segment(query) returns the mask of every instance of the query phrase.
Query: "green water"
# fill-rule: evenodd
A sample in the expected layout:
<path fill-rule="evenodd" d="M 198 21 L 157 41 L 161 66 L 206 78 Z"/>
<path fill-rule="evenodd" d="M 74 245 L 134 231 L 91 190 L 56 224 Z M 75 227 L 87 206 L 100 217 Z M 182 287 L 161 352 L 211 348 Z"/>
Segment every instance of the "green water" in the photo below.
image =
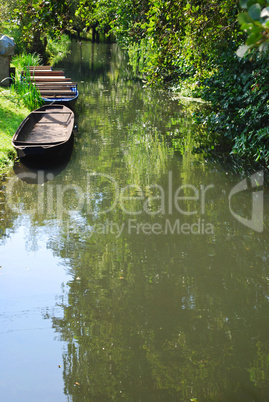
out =
<path fill-rule="evenodd" d="M 72 154 L 69 160 L 53 169 L 35 169 L 18 164 L 0 183 L 0 393 L 3 401 L 209 401 L 267 401 L 269 393 L 269 338 L 268 195 L 262 171 L 240 184 L 248 176 L 243 172 L 239 175 L 190 151 L 203 131 L 191 123 L 191 113 L 201 106 L 194 103 L 181 102 L 168 93 L 143 87 L 143 83 L 133 79 L 124 53 L 115 45 L 83 43 L 79 45 L 74 43 L 69 57 L 59 64 L 79 86 L 80 96 L 76 106 L 76 128 Z"/>

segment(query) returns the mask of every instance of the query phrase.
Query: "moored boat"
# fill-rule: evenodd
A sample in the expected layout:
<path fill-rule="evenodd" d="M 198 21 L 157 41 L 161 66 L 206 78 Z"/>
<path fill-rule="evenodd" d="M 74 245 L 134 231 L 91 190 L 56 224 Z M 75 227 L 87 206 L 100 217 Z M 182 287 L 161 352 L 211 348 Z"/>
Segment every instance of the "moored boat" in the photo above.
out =
<path fill-rule="evenodd" d="M 29 81 L 36 87 L 39 92 L 41 97 L 45 104 L 51 104 L 53 103 L 62 104 L 71 108 L 73 108 L 75 103 L 78 98 L 79 94 L 77 87 L 77 83 L 73 83 L 70 78 L 66 78 L 63 70 L 52 70 L 52 66 L 30 66 L 25 69 L 22 73 L 23 78 L 28 76 Z"/>
<path fill-rule="evenodd" d="M 50 104 L 55 103 L 64 105 L 73 108 L 77 99 L 78 99 L 79 93 L 75 84 L 71 85 L 64 85 L 66 86 L 54 84 L 49 86 L 42 85 L 44 86 L 38 86 L 36 85 L 39 90 L 42 99 L 45 103 L 46 104 Z"/>
<path fill-rule="evenodd" d="M 18 158 L 34 158 L 51 159 L 61 156 L 71 140 L 74 123 L 74 112 L 64 105 L 54 104 L 52 105 L 46 105 L 32 112 L 26 117 L 17 130 L 12 139 L 12 143 L 17 152 Z"/>

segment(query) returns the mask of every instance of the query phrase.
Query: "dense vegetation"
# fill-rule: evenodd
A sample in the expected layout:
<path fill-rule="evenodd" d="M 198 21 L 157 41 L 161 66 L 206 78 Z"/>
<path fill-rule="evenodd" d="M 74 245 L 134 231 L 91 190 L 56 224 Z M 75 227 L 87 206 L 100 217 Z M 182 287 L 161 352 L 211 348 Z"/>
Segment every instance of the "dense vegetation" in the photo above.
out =
<path fill-rule="evenodd" d="M 221 2 L 214 0 L 205 1 L 183 0 L 145 0 L 141 1 L 125 0 L 60 0 L 56 2 L 52 0 L 14 0 L 2 2 L 1 8 L 0 27 L 8 23 L 17 44 L 17 52 L 24 50 L 41 53 L 45 59 L 48 55 L 49 43 L 65 34 L 82 36 L 86 32 L 92 31 L 92 38 L 96 39 L 96 32 L 103 32 L 115 38 L 121 45 L 127 49 L 134 72 L 148 84 L 163 85 L 184 95 L 198 96 L 211 102 L 212 108 L 209 115 L 199 116 L 198 119 L 207 125 L 209 134 L 208 142 L 210 149 L 218 149 L 217 145 L 245 159 L 267 165 L 269 156 L 268 151 L 268 97 L 267 93 L 268 69 L 268 57 L 267 53 L 269 25 L 269 9 L 267 0 L 236 0 L 225 0 Z M 255 50 L 258 46 L 264 52 L 260 54 Z"/>

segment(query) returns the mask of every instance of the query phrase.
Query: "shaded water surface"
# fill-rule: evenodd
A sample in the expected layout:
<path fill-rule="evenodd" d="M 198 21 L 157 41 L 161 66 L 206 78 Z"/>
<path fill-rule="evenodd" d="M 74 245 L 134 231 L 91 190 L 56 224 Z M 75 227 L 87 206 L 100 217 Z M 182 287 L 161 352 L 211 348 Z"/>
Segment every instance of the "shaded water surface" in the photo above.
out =
<path fill-rule="evenodd" d="M 54 168 L 39 169 L 19 164 L 0 183 L 0 399 L 4 401 L 112 401 L 267 401 L 269 393 L 269 335 L 268 198 L 262 172 L 242 182 L 246 178 L 190 152 L 202 131 L 191 123 L 191 114 L 199 106 L 180 102 L 164 92 L 151 90 L 133 79 L 126 63 L 126 58 L 116 45 L 73 44 L 71 54 L 60 64 L 79 85 L 80 97 L 76 106 L 76 129 L 73 151 L 70 159 Z"/>

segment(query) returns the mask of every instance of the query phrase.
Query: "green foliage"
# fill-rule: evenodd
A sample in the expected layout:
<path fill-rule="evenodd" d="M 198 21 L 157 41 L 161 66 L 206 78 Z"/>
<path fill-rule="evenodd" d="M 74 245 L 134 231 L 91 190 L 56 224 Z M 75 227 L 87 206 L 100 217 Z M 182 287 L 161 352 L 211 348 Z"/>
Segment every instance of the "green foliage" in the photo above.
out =
<path fill-rule="evenodd" d="M 236 41 L 240 34 L 235 26 L 239 6 L 237 0 L 226 1 L 219 3 L 213 0 L 209 3 L 197 5 L 184 1 L 173 0 L 165 2 L 158 0 L 154 0 L 137 4 L 129 1 L 120 2 L 115 6 L 113 2 L 115 18 L 110 24 L 112 31 L 121 42 L 128 48 L 131 55 L 131 61 L 135 71 L 140 68 L 139 72 L 150 84 L 163 83 L 169 83 L 188 78 L 192 76 L 194 80 L 200 79 L 208 68 L 208 54 L 217 53 L 223 49 L 225 43 L 231 35 Z M 151 51 L 145 56 L 145 46 Z"/>
<path fill-rule="evenodd" d="M 36 87 L 31 84 L 30 81 L 29 77 L 26 77 L 26 79 L 21 81 L 22 80 L 16 80 L 14 84 L 11 85 L 11 91 L 15 91 L 18 96 L 19 94 L 19 98 L 23 103 L 26 107 L 32 110 L 36 109 L 42 105 L 43 103 L 42 98 L 41 100 L 40 94 Z"/>
<path fill-rule="evenodd" d="M 64 34 L 59 37 L 53 39 L 50 37 L 48 37 L 47 50 L 47 52 L 49 56 L 49 63 L 52 65 L 56 64 L 59 61 L 64 57 L 70 52 L 69 48 L 70 44 L 70 38 L 65 34 Z"/>
<path fill-rule="evenodd" d="M 6 26 L 8 23 L 10 19 L 12 11 L 15 8 L 17 0 L 2 0 L 0 4 L 0 33 L 4 33 Z"/>
<path fill-rule="evenodd" d="M 16 0 L 16 7 L 12 10 L 11 15 L 13 26 L 13 30 L 12 35 L 16 38 L 17 51 L 19 54 L 22 50 L 26 50 L 30 52 L 36 52 L 42 55 L 45 53 L 48 37 L 49 36 L 53 38 L 58 37 L 68 30 L 72 31 L 71 1 L 65 0 L 60 0 L 56 2 L 51 0 L 47 1 L 43 0 L 32 0 L 29 4 L 29 0 Z"/>
<path fill-rule="evenodd" d="M 23 53 L 22 55 L 16 56 L 12 59 L 13 64 L 16 69 L 16 75 L 14 78 L 14 82 L 11 86 L 11 92 L 17 95 L 18 102 L 22 101 L 25 106 L 31 110 L 33 110 L 41 106 L 43 102 L 38 91 L 35 86 L 31 85 L 30 74 L 26 74 L 25 79 L 21 79 L 21 72 L 24 71 L 27 66 L 32 66 L 39 65 L 41 60 L 39 55 L 35 54 L 31 54 Z"/>
<path fill-rule="evenodd" d="M 15 152 L 11 143 L 11 139 L 21 122 L 27 115 L 29 111 L 26 107 L 19 102 L 16 94 L 14 93 L 11 94 L 9 90 L 4 90 L 0 88 L 0 96 L 1 100 L 0 105 L 0 171 L 3 172 L 6 168 L 10 167 L 15 157 Z"/>
<path fill-rule="evenodd" d="M 129 58 L 129 62 L 136 76 L 140 77 L 145 79 L 149 73 L 149 68 L 155 64 L 154 60 L 156 56 L 156 50 L 152 40 L 145 38 L 138 43 L 135 42 L 128 45 L 127 49 Z"/>
<path fill-rule="evenodd" d="M 13 56 L 12 59 L 12 63 L 13 65 L 16 69 L 16 79 L 20 79 L 21 72 L 27 67 L 30 66 L 36 66 L 40 65 L 41 61 L 41 59 L 39 55 L 34 53 L 34 54 L 23 52 L 22 54 Z"/>
<path fill-rule="evenodd" d="M 233 51 L 227 51 L 219 61 L 220 68 L 209 78 L 205 80 L 202 92 L 203 98 L 210 102 L 212 106 L 212 112 L 207 116 L 200 116 L 199 121 L 207 125 L 210 134 L 212 135 L 211 140 L 217 141 L 219 147 L 223 152 L 223 147 L 230 149 L 232 153 L 244 158 L 261 162 L 263 164 L 267 165 L 269 161 L 269 127 L 268 123 L 269 119 L 269 103 L 268 80 L 269 74 L 268 55 L 256 52 L 239 60 Z"/>
<path fill-rule="evenodd" d="M 244 12 L 240 13 L 238 17 L 239 24 L 241 25 L 241 29 L 247 33 L 246 45 L 241 45 L 237 52 L 239 57 L 243 57 L 248 50 L 255 48 L 259 48 L 260 51 L 267 51 L 269 46 L 269 1 L 265 0 L 240 0 L 240 4 Z"/>

